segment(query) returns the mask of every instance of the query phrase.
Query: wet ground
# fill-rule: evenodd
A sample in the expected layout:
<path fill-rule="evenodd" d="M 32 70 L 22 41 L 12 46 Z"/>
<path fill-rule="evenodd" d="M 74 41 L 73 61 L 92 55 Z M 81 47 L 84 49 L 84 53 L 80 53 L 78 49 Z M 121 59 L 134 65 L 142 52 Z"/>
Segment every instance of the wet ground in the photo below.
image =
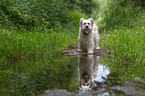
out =
<path fill-rule="evenodd" d="M 66 56 L 73 55 L 87 55 L 89 53 L 85 52 L 77 52 L 77 48 L 78 44 L 73 44 L 71 45 L 70 45 L 63 50 L 64 55 L 68 55 Z M 104 51 L 106 50 L 100 50 L 102 49 L 98 50 L 94 50 L 96 51 L 92 54 L 98 56 L 103 56 L 107 54 L 108 53 Z"/>
<path fill-rule="evenodd" d="M 122 80 L 121 77 L 118 72 L 114 70 L 112 71 L 111 67 L 108 66 L 104 60 L 104 59 L 107 55 L 106 51 L 100 50 L 96 50 L 95 53 L 91 54 L 87 54 L 86 52 L 77 52 L 77 44 L 74 44 L 69 46 L 63 50 L 63 55 L 49 55 L 43 56 L 39 58 L 33 58 L 25 60 L 23 60 L 15 62 L 3 62 L 2 65 L 3 70 L 1 71 L 0 76 L 0 90 L 1 96 L 129 96 L 145 96 L 145 87 L 144 82 L 138 82 L 134 80 Z M 140 85 L 142 87 L 140 87 L 136 85 Z"/>
<path fill-rule="evenodd" d="M 119 76 L 115 76 L 118 74 L 110 74 L 110 70 L 105 64 L 104 65 L 102 60 L 101 62 L 101 57 L 106 56 L 107 54 L 105 51 L 101 50 L 94 50 L 96 51 L 92 54 L 88 54 L 85 52 L 77 52 L 77 44 L 76 44 L 68 46 L 65 50 L 64 48 L 64 55 L 69 56 L 76 55 L 74 56 L 78 57 L 78 77 L 79 81 L 78 86 L 79 89 L 72 93 L 73 92 L 69 92 L 66 90 L 58 89 L 48 90 L 43 94 L 40 96 L 129 96 L 144 96 L 145 94 L 145 89 L 140 87 L 136 86 L 136 81 L 132 80 L 133 81 L 120 81 L 117 77 Z"/>

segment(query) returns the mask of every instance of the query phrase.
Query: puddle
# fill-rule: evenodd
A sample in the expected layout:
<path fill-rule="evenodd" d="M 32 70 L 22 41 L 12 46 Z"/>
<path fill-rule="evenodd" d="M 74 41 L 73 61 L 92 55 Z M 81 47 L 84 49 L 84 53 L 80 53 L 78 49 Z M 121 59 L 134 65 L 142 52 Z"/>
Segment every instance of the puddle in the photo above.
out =
<path fill-rule="evenodd" d="M 93 82 L 95 81 L 96 82 L 103 82 L 106 81 L 102 78 L 107 78 L 107 76 L 110 72 L 108 67 L 104 65 L 99 63 L 98 61 L 99 61 L 100 56 L 93 55 L 87 54 L 89 55 L 78 55 L 78 70 L 79 82 L 79 86 L 80 90 L 92 90 L 93 86 L 94 86 Z"/>
<path fill-rule="evenodd" d="M 133 81 L 123 82 L 119 79 L 120 75 L 116 72 L 111 70 L 103 60 L 102 52 L 99 50 L 97 51 L 93 54 L 79 53 L 79 54 L 75 51 L 73 50 L 77 50 L 75 46 L 71 46 L 65 54 L 64 56 L 46 56 L 38 58 L 33 58 L 25 60 L 22 60 L 18 62 L 3 62 L 0 72 L 0 85 L 1 89 L 0 90 L 1 96 L 55 96 L 113 96 L 118 96 L 122 95 L 123 96 L 130 95 L 135 96 L 139 94 L 140 95 L 145 95 L 144 90 L 135 86 Z M 122 82 L 124 86 L 122 86 Z"/>
<path fill-rule="evenodd" d="M 100 82 L 104 82 L 105 80 L 101 77 L 107 78 L 107 74 L 108 76 L 110 72 L 109 69 L 109 68 L 104 65 L 98 64 L 98 68 L 97 75 L 95 79 L 95 81 Z"/>
<path fill-rule="evenodd" d="M 110 69 L 105 65 L 100 56 L 92 55 L 94 54 L 90 55 L 91 54 L 84 55 L 80 54 L 82 55 L 78 55 L 78 68 L 79 84 L 79 95 L 82 96 L 104 96 L 117 95 L 115 96 L 121 95 L 125 96 L 126 95 L 122 92 L 116 91 L 112 89 L 109 88 L 109 84 L 106 83 L 108 78 L 108 76 L 110 73 Z"/>

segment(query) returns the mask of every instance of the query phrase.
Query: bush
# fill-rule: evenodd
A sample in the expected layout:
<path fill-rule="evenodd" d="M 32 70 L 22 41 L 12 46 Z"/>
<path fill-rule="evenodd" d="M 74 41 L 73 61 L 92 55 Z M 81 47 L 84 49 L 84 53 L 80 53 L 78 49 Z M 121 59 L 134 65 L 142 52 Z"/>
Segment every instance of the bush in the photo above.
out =
<path fill-rule="evenodd" d="M 119 26 L 121 25 L 126 26 L 130 27 L 128 26 L 132 27 L 132 25 L 130 25 L 130 21 L 131 23 L 134 18 L 135 17 L 137 16 L 141 9 L 142 5 L 139 3 L 137 3 L 133 0 L 105 0 L 103 3 L 103 0 L 102 1 L 102 3 L 100 0 L 100 5 L 99 12 L 97 12 L 98 14 L 96 18 L 97 18 L 98 25 L 101 27 L 108 27 L 110 30 L 110 27 L 115 27 L 119 25 Z"/>
<path fill-rule="evenodd" d="M 49 28 L 56 25 L 58 23 L 56 22 L 67 23 L 69 20 L 69 16 L 67 8 L 63 5 L 63 1 L 59 0 L 42 0 L 44 1 L 36 0 L 22 0 L 24 1 L 18 0 L 9 1 L 7 0 L 1 0 L 0 3 L 0 14 L 1 12 L 0 18 L 1 16 L 0 21 L 7 26 L 8 25 L 12 25 L 12 24 L 17 27 L 22 27 L 22 26 L 26 27 L 41 26 L 47 26 Z"/>
<path fill-rule="evenodd" d="M 69 10 L 77 10 L 78 12 L 78 10 L 88 15 L 88 16 L 92 13 L 94 9 L 98 7 L 97 3 L 93 0 L 67 0 L 65 1 L 69 4 L 67 4 L 67 8 L 69 8 Z"/>
<path fill-rule="evenodd" d="M 35 26 L 38 26 L 50 28 L 57 26 L 66 24 L 70 22 L 72 18 L 70 17 L 72 17 L 69 11 L 73 10 L 74 11 L 78 10 L 84 10 L 81 12 L 84 12 L 90 14 L 93 7 L 95 7 L 95 5 L 92 1 L 93 0 L 83 3 L 85 0 L 78 2 L 80 1 L 73 1 L 76 3 L 72 3 L 74 2 L 70 0 L 66 1 L 62 0 L 25 0 L 1 0 L 0 3 L 0 18 L 1 26 L 5 25 L 6 26 L 10 26 L 20 28 L 31 28 Z M 86 8 L 88 9 L 85 9 L 82 7 L 86 4 L 87 4 L 91 5 Z M 74 8 L 78 8 L 75 10 L 74 9 Z M 73 5 L 70 7 L 68 6 Z M 92 5 L 93 3 L 94 5 Z"/>

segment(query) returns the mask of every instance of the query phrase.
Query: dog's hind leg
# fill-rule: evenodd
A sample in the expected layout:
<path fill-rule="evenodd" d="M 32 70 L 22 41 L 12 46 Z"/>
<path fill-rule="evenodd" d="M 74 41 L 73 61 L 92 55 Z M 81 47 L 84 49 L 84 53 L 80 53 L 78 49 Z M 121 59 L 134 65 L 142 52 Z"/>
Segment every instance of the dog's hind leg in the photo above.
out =
<path fill-rule="evenodd" d="M 96 38 L 95 36 L 95 47 L 96 49 L 100 49 L 99 45 L 99 41 L 100 39 L 98 35 Z"/>

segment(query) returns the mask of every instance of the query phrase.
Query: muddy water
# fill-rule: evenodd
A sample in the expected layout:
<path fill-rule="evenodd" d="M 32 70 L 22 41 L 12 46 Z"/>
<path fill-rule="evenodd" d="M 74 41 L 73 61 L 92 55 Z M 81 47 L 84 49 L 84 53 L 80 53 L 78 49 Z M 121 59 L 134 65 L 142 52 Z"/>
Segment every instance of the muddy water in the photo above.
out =
<path fill-rule="evenodd" d="M 2 62 L 1 64 L 0 81 L 0 90 L 1 96 L 39 96 L 37 95 L 46 96 L 110 96 L 114 95 L 115 96 L 138 95 L 143 95 L 145 94 L 143 89 L 139 89 L 135 87 L 131 87 L 134 82 L 135 81 L 127 81 L 127 83 L 123 81 L 120 81 L 118 74 L 115 73 L 111 71 L 111 70 L 103 60 L 104 56 L 98 56 L 95 54 L 82 54 L 73 55 L 71 52 L 71 55 L 59 56 L 48 55 L 37 58 L 33 58 L 25 60 L 9 62 Z M 121 86 L 127 84 L 129 84 L 129 88 L 128 86 Z M 136 89 L 137 91 L 138 92 L 134 93 L 133 93 Z"/>

